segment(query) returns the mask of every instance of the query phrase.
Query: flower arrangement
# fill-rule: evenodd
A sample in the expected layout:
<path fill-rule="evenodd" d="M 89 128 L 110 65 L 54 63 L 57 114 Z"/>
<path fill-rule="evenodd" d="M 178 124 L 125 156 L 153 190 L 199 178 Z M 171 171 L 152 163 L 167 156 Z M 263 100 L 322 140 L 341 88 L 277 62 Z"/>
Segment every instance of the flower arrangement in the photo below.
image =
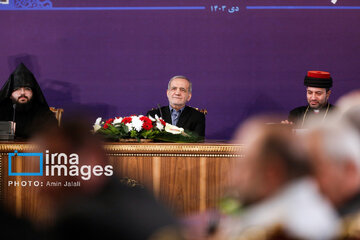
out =
<path fill-rule="evenodd" d="M 133 115 L 125 117 L 119 117 L 111 118 L 105 121 L 101 120 L 103 119 L 98 117 L 93 127 L 95 133 L 103 135 L 107 138 L 114 139 L 125 139 L 129 138 L 138 139 L 153 139 L 153 137 L 165 128 L 166 124 L 164 120 L 158 117 L 154 118 L 141 115 Z"/>
<path fill-rule="evenodd" d="M 136 139 L 140 142 L 140 139 L 152 139 L 161 141 L 174 142 L 196 142 L 200 139 L 195 135 L 193 133 L 187 132 L 182 128 L 177 127 L 167 123 L 161 118 L 156 115 L 155 114 L 155 118 L 150 116 L 136 115 L 131 115 L 131 116 L 111 118 L 105 121 L 101 118 L 97 118 L 93 126 L 93 132 L 111 140 L 128 139 Z"/>

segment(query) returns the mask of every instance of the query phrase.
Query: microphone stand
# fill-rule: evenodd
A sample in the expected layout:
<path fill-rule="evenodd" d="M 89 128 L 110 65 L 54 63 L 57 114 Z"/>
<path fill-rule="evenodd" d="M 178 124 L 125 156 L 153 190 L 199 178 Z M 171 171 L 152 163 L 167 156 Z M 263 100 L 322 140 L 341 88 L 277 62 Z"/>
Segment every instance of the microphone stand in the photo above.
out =
<path fill-rule="evenodd" d="M 161 109 L 160 104 L 157 104 L 160 114 L 160 115 L 163 120 L 163 115 Z"/>
<path fill-rule="evenodd" d="M 15 119 L 16 108 L 16 104 L 13 104 L 13 110 L 14 108 L 13 115 L 13 120 L 11 124 L 11 134 L 14 135 L 15 135 L 15 130 L 16 126 Z"/>

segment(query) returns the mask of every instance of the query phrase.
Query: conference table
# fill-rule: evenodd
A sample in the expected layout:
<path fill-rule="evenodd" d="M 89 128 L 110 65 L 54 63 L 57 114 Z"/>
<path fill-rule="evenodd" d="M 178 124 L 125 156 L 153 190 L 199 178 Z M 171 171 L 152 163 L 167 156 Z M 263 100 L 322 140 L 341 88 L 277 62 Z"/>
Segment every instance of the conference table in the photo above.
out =
<path fill-rule="evenodd" d="M 186 216 L 211 209 L 218 206 L 219 201 L 226 192 L 230 182 L 230 173 L 234 168 L 234 163 L 243 157 L 244 146 L 227 143 L 223 141 L 213 141 L 201 143 L 136 143 L 105 142 L 104 148 L 108 158 L 109 164 L 113 166 L 114 172 L 123 179 L 129 180 L 144 186 L 152 192 L 156 198 L 178 216 Z M 0 192 L 2 204 L 19 216 L 36 214 L 35 204 L 37 197 L 28 186 L 15 186 L 8 181 L 26 181 L 37 178 L 33 176 L 9 176 L 8 171 L 9 154 L 16 150 L 20 153 L 30 153 L 37 147 L 32 144 L 25 142 L 2 142 L 0 144 Z M 22 158 L 20 155 L 15 157 Z"/>

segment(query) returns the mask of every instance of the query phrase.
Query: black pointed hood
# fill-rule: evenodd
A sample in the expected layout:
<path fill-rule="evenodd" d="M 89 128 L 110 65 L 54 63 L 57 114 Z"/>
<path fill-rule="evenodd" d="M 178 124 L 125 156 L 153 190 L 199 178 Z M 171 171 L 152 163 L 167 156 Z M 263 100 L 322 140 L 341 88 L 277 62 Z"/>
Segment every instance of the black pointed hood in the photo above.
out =
<path fill-rule="evenodd" d="M 21 62 L 10 76 L 7 82 L 5 83 L 0 92 L 0 104 L 4 102 L 4 101 L 8 101 L 14 89 L 21 87 L 29 87 L 32 89 L 33 93 L 33 101 L 36 101 L 38 104 L 43 105 L 48 107 L 48 105 L 42 92 L 32 72 L 22 63 Z"/>

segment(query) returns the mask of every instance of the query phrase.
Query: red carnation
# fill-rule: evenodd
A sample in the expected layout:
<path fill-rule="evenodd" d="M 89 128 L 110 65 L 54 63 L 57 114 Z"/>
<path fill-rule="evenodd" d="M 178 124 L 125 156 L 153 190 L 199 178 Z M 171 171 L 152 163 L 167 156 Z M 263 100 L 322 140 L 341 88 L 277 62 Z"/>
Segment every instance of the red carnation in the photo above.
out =
<path fill-rule="evenodd" d="M 147 124 L 151 124 L 152 122 L 148 117 L 144 116 L 140 117 L 140 120 Z"/>
<path fill-rule="evenodd" d="M 139 120 L 146 121 L 147 119 L 150 120 L 148 117 L 144 116 L 143 116 L 139 118 L 141 119 Z"/>
<path fill-rule="evenodd" d="M 130 117 L 125 117 L 122 121 L 122 123 L 127 124 L 127 123 L 131 123 L 132 122 L 132 118 Z"/>
<path fill-rule="evenodd" d="M 105 123 L 103 127 L 105 129 L 109 128 L 108 127 L 108 123 Z"/>
<path fill-rule="evenodd" d="M 162 119 L 159 119 L 162 125 L 165 126 L 166 126 L 166 122 Z"/>
<path fill-rule="evenodd" d="M 142 128 L 143 126 L 143 129 L 147 130 L 151 130 L 153 126 L 150 120 L 150 123 L 148 123 L 144 122 Z"/>
<path fill-rule="evenodd" d="M 107 120 L 106 123 L 112 123 L 114 119 L 112 118 L 111 118 Z"/>

